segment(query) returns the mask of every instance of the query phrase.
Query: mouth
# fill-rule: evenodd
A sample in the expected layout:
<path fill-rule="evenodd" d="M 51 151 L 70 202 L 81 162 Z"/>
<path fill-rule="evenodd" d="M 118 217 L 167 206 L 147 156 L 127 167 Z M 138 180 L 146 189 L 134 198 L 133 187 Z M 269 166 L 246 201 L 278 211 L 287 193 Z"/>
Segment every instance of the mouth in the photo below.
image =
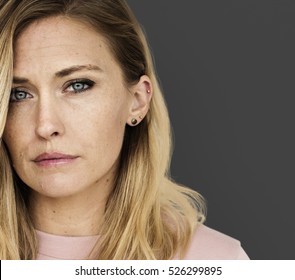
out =
<path fill-rule="evenodd" d="M 37 166 L 42 167 L 54 167 L 71 163 L 75 161 L 78 157 L 78 156 L 71 155 L 59 153 L 53 152 L 55 153 L 44 153 L 37 156 L 33 161 Z"/>

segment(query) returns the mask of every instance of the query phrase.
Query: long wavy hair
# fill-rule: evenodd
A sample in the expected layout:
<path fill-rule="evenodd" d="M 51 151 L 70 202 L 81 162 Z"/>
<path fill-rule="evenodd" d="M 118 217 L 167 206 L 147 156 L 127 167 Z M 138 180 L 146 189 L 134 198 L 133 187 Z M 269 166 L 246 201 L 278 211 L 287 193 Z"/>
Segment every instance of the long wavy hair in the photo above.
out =
<path fill-rule="evenodd" d="M 8 111 L 13 71 L 13 60 L 14 42 L 21 32 L 31 23 L 48 17 L 63 16 L 90 25 L 107 39 L 110 50 L 122 69 L 127 87 L 136 83 L 143 74 L 150 76 L 153 88 L 153 96 L 148 114 L 139 125 L 134 127 L 126 126 L 119 166 L 114 186 L 105 207 L 104 222 L 101 237 L 89 256 L 90 259 L 169 259 L 184 255 L 196 226 L 205 220 L 205 204 L 201 194 L 177 184 L 170 177 L 169 172 L 172 146 L 170 122 L 165 102 L 156 76 L 152 57 L 144 34 L 137 20 L 124 0 L 0 0 L 0 132 L 2 137 Z M 11 164 L 8 152 L 1 136 L 0 151 L 0 259 L 36 259 L 38 246 L 35 230 L 28 209 L 30 190 L 18 177 Z"/>

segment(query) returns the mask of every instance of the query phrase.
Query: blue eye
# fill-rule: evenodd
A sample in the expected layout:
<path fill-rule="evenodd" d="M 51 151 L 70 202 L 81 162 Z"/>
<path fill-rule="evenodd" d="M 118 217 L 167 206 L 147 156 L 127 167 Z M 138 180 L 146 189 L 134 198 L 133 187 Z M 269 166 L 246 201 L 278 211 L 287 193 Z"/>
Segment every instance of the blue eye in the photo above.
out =
<path fill-rule="evenodd" d="M 76 80 L 78 81 L 71 82 L 67 87 L 65 91 L 67 92 L 71 92 L 78 93 L 85 91 L 93 87 L 94 83 L 93 81 L 89 80 Z"/>
<path fill-rule="evenodd" d="M 28 93 L 22 90 L 16 89 L 12 89 L 10 97 L 10 102 L 17 102 L 27 99 L 29 95 Z"/>

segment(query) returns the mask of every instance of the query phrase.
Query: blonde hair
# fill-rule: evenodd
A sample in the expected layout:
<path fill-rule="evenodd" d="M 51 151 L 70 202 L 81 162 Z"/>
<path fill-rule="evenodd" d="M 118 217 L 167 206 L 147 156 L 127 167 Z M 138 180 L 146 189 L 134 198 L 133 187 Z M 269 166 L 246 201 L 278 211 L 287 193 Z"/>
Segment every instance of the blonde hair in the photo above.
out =
<path fill-rule="evenodd" d="M 13 44 L 18 35 L 32 22 L 48 17 L 63 16 L 89 24 L 108 39 L 110 48 L 122 69 L 127 86 L 134 84 L 144 73 L 150 77 L 153 87 L 153 96 L 148 114 L 140 124 L 134 127 L 126 127 L 118 171 L 113 190 L 106 204 L 103 234 L 90 255 L 89 259 L 171 259 L 178 255 L 183 257 L 196 226 L 205 220 L 205 208 L 203 199 L 199 193 L 174 183 L 169 176 L 169 170 L 171 155 L 171 131 L 169 118 L 165 102 L 155 72 L 151 55 L 143 31 L 125 1 L 111 0 L 10 0 L 0 4 L 0 26 L 1 30 L 0 45 L 0 89 L 1 93 L 0 104 L 0 127 L 2 136 L 5 125 L 11 87 L 13 64 Z M 38 246 L 33 225 L 27 209 L 27 202 L 29 194 L 28 187 L 17 177 L 12 168 L 5 144 L 1 140 L 0 161 L 0 259 L 36 259 Z"/>

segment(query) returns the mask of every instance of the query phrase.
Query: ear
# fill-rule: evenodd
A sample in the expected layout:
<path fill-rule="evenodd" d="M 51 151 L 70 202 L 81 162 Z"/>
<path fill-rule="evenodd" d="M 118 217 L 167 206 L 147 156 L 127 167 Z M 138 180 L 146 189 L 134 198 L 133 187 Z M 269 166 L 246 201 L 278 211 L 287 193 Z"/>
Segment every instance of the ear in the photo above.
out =
<path fill-rule="evenodd" d="M 127 122 L 130 126 L 134 126 L 141 122 L 144 118 L 148 112 L 153 92 L 152 84 L 148 76 L 146 75 L 142 75 L 144 76 L 141 76 L 137 84 L 132 86 L 130 90 L 131 90 L 132 97 L 131 98 L 131 102 L 129 114 Z"/>

